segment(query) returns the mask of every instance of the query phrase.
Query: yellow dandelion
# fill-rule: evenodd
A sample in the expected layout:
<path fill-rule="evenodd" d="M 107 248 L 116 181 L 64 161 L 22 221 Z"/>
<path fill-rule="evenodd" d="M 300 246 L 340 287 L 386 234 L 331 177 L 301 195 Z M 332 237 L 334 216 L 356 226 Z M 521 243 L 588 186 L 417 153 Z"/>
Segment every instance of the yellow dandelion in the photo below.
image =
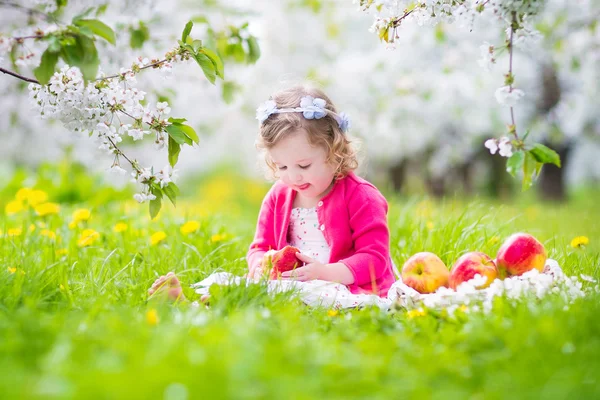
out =
<path fill-rule="evenodd" d="M 35 207 L 44 203 L 48 200 L 48 196 L 47 193 L 41 190 L 33 190 L 31 191 L 30 191 L 26 199 L 29 205 L 33 207 Z"/>
<path fill-rule="evenodd" d="M 26 201 L 27 201 L 30 196 L 32 189 L 30 188 L 22 188 L 18 190 L 15 195 L 15 199 L 21 202 Z"/>
<path fill-rule="evenodd" d="M 424 316 L 428 313 L 422 309 L 414 309 L 407 312 L 407 317 L 410 319 L 417 317 Z"/>
<path fill-rule="evenodd" d="M 215 243 L 218 242 L 226 240 L 228 236 L 228 235 L 224 233 L 222 234 L 216 234 L 212 236 L 211 237 L 211 242 Z"/>
<path fill-rule="evenodd" d="M 56 233 L 50 230 L 46 229 L 42 229 L 39 234 L 50 239 L 51 240 L 56 240 Z"/>
<path fill-rule="evenodd" d="M 158 231 L 151 235 L 150 240 L 151 245 L 156 245 L 163 241 L 167 236 L 165 232 L 161 231 Z"/>
<path fill-rule="evenodd" d="M 146 320 L 149 325 L 154 326 L 158 324 L 159 323 L 159 319 L 158 312 L 154 308 L 150 309 L 146 312 Z"/>
<path fill-rule="evenodd" d="M 81 234 L 76 244 L 80 247 L 85 247 L 90 245 L 94 243 L 100 236 L 100 234 L 96 231 L 92 229 L 84 229 Z"/>
<path fill-rule="evenodd" d="M 9 228 L 6 233 L 6 234 L 8 237 L 12 237 L 21 236 L 22 232 L 22 229 L 20 228 Z"/>
<path fill-rule="evenodd" d="M 73 212 L 72 217 L 72 221 L 69 226 L 70 228 L 73 223 L 75 226 L 81 222 L 83 222 L 88 221 L 91 215 L 91 213 L 89 209 L 77 209 Z"/>
<path fill-rule="evenodd" d="M 498 243 L 500 241 L 500 237 L 496 236 L 492 236 L 489 240 L 488 242 L 493 245 L 494 244 Z"/>
<path fill-rule="evenodd" d="M 55 253 L 57 257 L 61 257 L 61 256 L 69 254 L 68 253 L 68 249 L 64 248 L 63 248 L 55 250 Z"/>
<path fill-rule="evenodd" d="M 128 225 L 126 223 L 122 222 L 118 222 L 113 228 L 113 231 L 117 233 L 121 233 L 126 231 L 128 229 Z"/>
<path fill-rule="evenodd" d="M 338 315 L 339 315 L 339 311 L 334 309 L 331 309 L 330 311 L 329 309 L 327 315 L 330 317 L 334 317 Z"/>
<path fill-rule="evenodd" d="M 47 203 L 39 204 L 34 207 L 36 213 L 40 216 L 46 216 L 54 214 L 56 214 L 60 211 L 60 207 L 58 204 L 49 202 Z"/>
<path fill-rule="evenodd" d="M 180 230 L 182 234 L 187 235 L 196 231 L 200 228 L 200 226 L 199 222 L 195 221 L 188 221 L 181 226 Z"/>
<path fill-rule="evenodd" d="M 432 211 L 433 205 L 431 201 L 427 200 L 422 200 L 424 201 L 419 202 L 416 207 L 416 214 L 418 217 L 427 218 L 431 216 L 432 215 Z"/>
<path fill-rule="evenodd" d="M 574 238 L 573 238 L 571 242 L 571 246 L 574 248 L 580 248 L 588 245 L 589 243 L 589 238 L 585 236 L 578 236 Z"/>
<path fill-rule="evenodd" d="M 17 270 L 17 268 L 15 267 L 8 267 L 7 270 L 10 274 L 14 274 Z"/>
<path fill-rule="evenodd" d="M 30 224 L 28 228 L 28 232 L 32 233 L 33 232 L 37 229 L 36 228 L 35 224 Z"/>
<path fill-rule="evenodd" d="M 428 230 L 432 230 L 434 227 L 434 225 L 432 221 L 428 221 L 426 224 L 426 226 Z"/>
<path fill-rule="evenodd" d="M 21 201 L 16 200 L 10 202 L 6 204 L 5 209 L 6 216 L 7 215 L 12 215 L 16 214 L 20 212 L 24 209 L 23 205 Z"/>

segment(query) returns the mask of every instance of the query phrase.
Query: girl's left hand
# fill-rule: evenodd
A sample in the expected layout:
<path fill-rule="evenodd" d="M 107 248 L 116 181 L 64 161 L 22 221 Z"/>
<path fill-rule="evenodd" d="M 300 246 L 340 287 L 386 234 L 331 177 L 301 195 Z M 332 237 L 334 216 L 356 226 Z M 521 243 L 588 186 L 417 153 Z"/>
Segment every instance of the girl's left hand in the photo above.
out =
<path fill-rule="evenodd" d="M 290 271 L 283 272 L 281 275 L 282 279 L 291 279 L 299 281 L 308 281 L 312 280 L 319 279 L 322 271 L 325 267 L 325 265 L 310 257 L 300 253 L 296 253 L 297 258 L 306 264 L 302 267 L 300 267 Z"/>

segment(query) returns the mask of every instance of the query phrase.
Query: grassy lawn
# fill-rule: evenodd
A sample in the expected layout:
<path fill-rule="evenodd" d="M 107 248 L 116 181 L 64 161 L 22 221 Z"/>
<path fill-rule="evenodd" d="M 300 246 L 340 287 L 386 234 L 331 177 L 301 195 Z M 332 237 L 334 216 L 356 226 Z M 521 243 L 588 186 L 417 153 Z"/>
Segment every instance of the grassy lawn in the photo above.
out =
<path fill-rule="evenodd" d="M 496 399 L 505 398 L 583 399 L 600 398 L 600 294 L 594 293 L 567 306 L 558 296 L 515 303 L 499 298 L 492 314 L 458 312 L 450 317 L 433 309 L 418 317 L 401 310 L 386 312 L 374 308 L 346 311 L 310 309 L 288 295 L 268 296 L 264 286 L 215 288 L 210 309 L 147 301 L 146 290 L 158 275 L 174 270 L 185 283 L 197 282 L 219 269 L 241 275 L 247 267 L 243 258 L 254 229 L 256 214 L 265 187 L 256 185 L 236 186 L 238 192 L 207 182 L 202 200 L 181 201 L 175 210 L 168 204 L 155 221 L 148 220 L 146 207 L 116 202 L 90 207 L 90 219 L 72 223 L 75 207 L 65 206 L 40 218 L 30 208 L 0 217 L 0 374 L 1 398 L 236 398 L 384 398 Z M 464 251 L 481 250 L 494 257 L 503 239 L 519 230 L 535 235 L 569 275 L 585 274 L 600 280 L 600 209 L 589 195 L 581 195 L 565 206 L 524 201 L 507 205 L 485 199 L 433 201 L 424 198 L 390 199 L 390 220 L 393 259 L 399 267 L 412 254 L 425 250 L 437 253 L 449 267 Z M 570 241 L 577 236 L 589 237 L 589 246 L 573 249 Z M 192 290 L 185 286 L 186 296 L 196 299 Z"/>

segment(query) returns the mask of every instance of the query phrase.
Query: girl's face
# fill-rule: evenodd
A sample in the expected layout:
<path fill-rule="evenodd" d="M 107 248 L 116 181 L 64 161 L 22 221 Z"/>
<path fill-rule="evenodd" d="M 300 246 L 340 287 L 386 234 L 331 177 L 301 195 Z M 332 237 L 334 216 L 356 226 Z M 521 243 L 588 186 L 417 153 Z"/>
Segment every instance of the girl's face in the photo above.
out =
<path fill-rule="evenodd" d="M 330 164 L 326 162 L 327 154 L 325 149 L 321 147 L 313 147 L 308 141 L 307 134 L 304 130 L 300 130 L 280 140 L 275 146 L 268 150 L 269 155 L 275 164 L 278 170 L 279 179 L 288 186 L 297 191 L 299 196 L 309 199 L 320 199 L 326 194 L 334 178 L 334 167 Z"/>

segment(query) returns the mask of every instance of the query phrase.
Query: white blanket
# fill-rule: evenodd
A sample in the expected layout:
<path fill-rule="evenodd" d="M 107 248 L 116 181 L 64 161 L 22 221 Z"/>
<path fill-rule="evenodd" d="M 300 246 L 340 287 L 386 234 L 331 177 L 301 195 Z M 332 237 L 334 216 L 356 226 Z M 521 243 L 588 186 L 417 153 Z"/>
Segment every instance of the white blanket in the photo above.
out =
<path fill-rule="evenodd" d="M 403 283 L 400 279 L 392 285 L 386 297 L 363 294 L 352 294 L 345 285 L 319 280 L 304 282 L 289 280 L 271 280 L 267 282 L 269 293 L 276 293 L 294 291 L 305 304 L 314 307 L 322 307 L 338 309 L 374 306 L 387 310 L 394 304 L 407 309 L 430 308 L 449 308 L 454 309 L 460 305 L 481 304 L 484 311 L 490 311 L 493 297 L 505 295 L 509 298 L 517 298 L 530 295 L 540 298 L 550 293 L 560 293 L 568 301 L 584 295 L 581 282 L 575 277 L 566 277 L 556 261 L 548 258 L 543 273 L 533 270 L 519 276 L 515 276 L 501 280 L 497 279 L 486 289 L 478 290 L 474 288 L 482 283 L 482 277 L 478 276 L 472 280 L 459 286 L 456 291 L 443 287 L 431 294 L 421 294 Z M 199 295 L 209 294 L 210 285 L 251 285 L 257 282 L 225 272 L 217 272 L 192 286 Z"/>

